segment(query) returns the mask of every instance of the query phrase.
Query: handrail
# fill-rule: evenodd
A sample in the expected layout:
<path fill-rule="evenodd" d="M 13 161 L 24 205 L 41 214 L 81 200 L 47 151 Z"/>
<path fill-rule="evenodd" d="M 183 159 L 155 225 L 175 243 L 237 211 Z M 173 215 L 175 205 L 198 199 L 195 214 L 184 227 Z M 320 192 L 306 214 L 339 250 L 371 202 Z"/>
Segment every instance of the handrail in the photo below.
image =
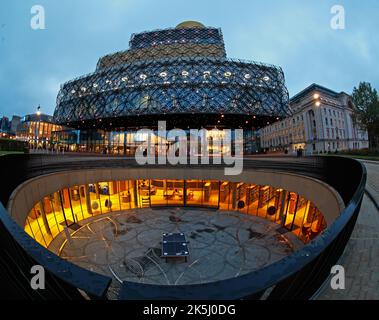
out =
<path fill-rule="evenodd" d="M 35 262 L 35 264 L 41 265 L 48 271 L 59 279 L 75 288 L 83 290 L 88 295 L 94 298 L 104 298 L 111 282 L 111 278 L 88 270 L 80 267 L 57 256 L 53 253 L 39 244 L 24 231 L 10 216 L 0 201 L 0 220 L 16 242 Z"/>

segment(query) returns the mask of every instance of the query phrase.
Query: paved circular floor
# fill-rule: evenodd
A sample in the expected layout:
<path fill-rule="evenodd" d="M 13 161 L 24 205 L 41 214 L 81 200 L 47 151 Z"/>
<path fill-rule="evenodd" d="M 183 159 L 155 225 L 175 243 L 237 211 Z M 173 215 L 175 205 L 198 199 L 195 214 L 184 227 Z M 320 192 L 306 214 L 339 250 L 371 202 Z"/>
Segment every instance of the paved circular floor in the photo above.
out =
<path fill-rule="evenodd" d="M 202 283 L 214 281 L 238 276 L 263 267 L 288 255 L 303 245 L 292 233 L 282 233 L 279 225 L 257 217 L 236 212 L 185 208 L 169 208 L 155 209 L 147 208 L 114 213 L 95 217 L 80 222 L 80 228 L 72 233 L 72 241 L 66 241 L 63 233 L 53 241 L 49 248 L 64 258 L 82 267 L 113 277 L 116 283 L 122 280 L 155 284 L 168 284 L 172 285 Z M 190 255 L 187 262 L 182 259 L 169 260 L 168 262 L 161 258 L 161 247 L 162 235 L 166 232 L 183 232 L 189 244 Z"/>

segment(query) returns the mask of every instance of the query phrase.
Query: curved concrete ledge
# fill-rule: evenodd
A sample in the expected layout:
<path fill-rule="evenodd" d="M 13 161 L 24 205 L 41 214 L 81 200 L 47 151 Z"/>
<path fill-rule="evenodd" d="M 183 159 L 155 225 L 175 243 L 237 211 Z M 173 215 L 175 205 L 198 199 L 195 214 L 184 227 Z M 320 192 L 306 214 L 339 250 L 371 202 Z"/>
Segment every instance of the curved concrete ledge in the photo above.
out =
<path fill-rule="evenodd" d="M 224 176 L 224 169 L 212 168 L 179 169 L 177 168 L 142 168 L 123 168 L 95 169 L 76 171 L 66 171 L 42 175 L 26 181 L 14 190 L 9 200 L 7 209 L 11 216 L 20 226 L 24 227 L 25 220 L 33 206 L 44 197 L 63 188 L 71 187 L 77 185 L 105 181 L 135 179 L 189 179 L 220 180 L 234 182 L 239 182 L 252 183 L 262 185 L 268 185 L 294 192 L 313 202 L 323 214 L 329 227 L 345 208 L 342 198 L 332 187 L 321 181 L 316 179 L 296 174 L 264 170 L 245 169 L 243 176 Z"/>
<path fill-rule="evenodd" d="M 329 190 L 329 200 L 342 204 L 341 197 L 346 206 L 333 223 L 329 223 L 326 230 L 295 253 L 263 269 L 238 277 L 208 284 L 192 285 L 190 290 L 185 286 L 167 287 L 134 283 L 124 283 L 118 299 L 163 299 L 285 299 L 310 299 L 330 273 L 330 268 L 337 263 L 349 239 L 359 213 L 367 177 L 365 166 L 357 161 L 347 158 L 330 156 L 306 158 L 297 163 L 291 159 L 272 161 L 251 160 L 246 164 L 244 173 L 239 177 L 226 177 L 222 175 L 222 180 L 237 180 L 243 182 L 247 180 L 247 170 L 252 172 L 248 174 L 258 179 L 261 174 L 256 170 L 259 169 L 273 175 L 271 183 L 286 181 L 288 187 L 276 185 L 287 189 L 292 180 L 295 185 L 291 190 L 314 202 L 329 221 L 333 215 L 330 210 L 325 210 L 322 205 L 330 205 L 327 198 L 322 199 L 323 195 L 319 190 Z M 55 174 L 51 175 L 54 188 L 70 187 L 73 180 L 86 180 L 85 174 L 91 177 L 92 183 L 100 180 L 98 168 L 109 168 L 109 174 L 119 175 L 117 170 L 126 171 L 136 165 L 127 160 L 94 159 L 89 157 L 79 159 L 70 157 L 65 158 L 57 157 L 46 158 L 18 156 L 1 157 L 7 160 L 1 167 L 4 183 L 1 191 L 2 201 L 7 203 L 12 193 L 12 200 L 7 208 L 12 208 L 15 201 L 22 201 L 26 213 L 33 204 L 33 197 L 39 198 L 49 194 L 50 190 L 46 190 L 43 181 L 38 182 L 41 177 L 28 181 L 26 179 L 40 175 L 58 171 L 63 175 Z M 86 282 L 93 279 L 83 277 L 83 273 L 78 273 L 75 266 L 68 262 L 63 266 L 58 258 L 31 238 L 0 205 L 0 215 L 4 223 L 1 234 L 6 237 L 3 246 L 8 251 L 19 244 L 26 251 L 24 255 L 15 254 L 13 259 L 0 259 L 5 266 L 5 278 L 14 279 L 14 269 L 23 274 L 16 286 L 10 279 L 10 285 L 5 284 L 11 297 L 40 298 L 41 293 L 36 293 L 30 289 L 29 275 L 31 266 L 37 263 L 46 267 L 47 274 L 57 281 L 50 282 L 53 286 L 43 291 L 46 297 L 56 297 L 63 287 L 64 297 L 75 299 L 73 294 L 78 288 L 94 297 L 102 297 L 107 288 L 102 285 L 100 295 L 90 291 Z M 208 172 L 200 175 L 207 176 L 217 168 L 207 169 L 202 168 Z M 162 166 L 147 170 L 151 173 L 162 170 Z M 289 172 L 285 177 L 277 173 L 279 170 Z M 304 183 L 308 183 L 313 190 L 307 190 Z M 346 168 L 349 168 L 349 179 L 346 179 Z M 255 179 L 255 183 L 270 184 Z M 177 170 L 193 170 L 189 168 L 177 168 Z M 27 191 L 22 189 L 32 182 Z M 132 173 L 121 172 L 122 177 Z M 312 178 L 325 181 L 326 185 L 319 181 Z M 94 274 L 86 269 L 86 274 Z M 14 218 L 18 209 L 15 206 Z M 177 176 L 184 176 L 180 171 Z M 64 170 L 72 170 L 69 174 Z M 303 176 L 311 176 L 310 180 Z M 312 185 L 312 179 L 317 183 Z M 315 273 L 308 270 L 318 270 Z"/>

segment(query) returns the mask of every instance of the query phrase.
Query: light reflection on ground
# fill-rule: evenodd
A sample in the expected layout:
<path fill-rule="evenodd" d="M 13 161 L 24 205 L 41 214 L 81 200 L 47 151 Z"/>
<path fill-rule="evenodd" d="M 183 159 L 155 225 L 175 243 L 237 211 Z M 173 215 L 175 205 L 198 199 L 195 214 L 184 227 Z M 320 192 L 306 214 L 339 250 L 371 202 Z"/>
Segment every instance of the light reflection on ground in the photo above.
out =
<path fill-rule="evenodd" d="M 165 208 L 157 209 L 145 208 L 98 216 L 80 222 L 80 228 L 73 232 L 71 243 L 66 240 L 63 232 L 53 240 L 49 249 L 75 264 L 93 271 L 111 276 L 114 280 L 112 286 L 115 291 L 119 286 L 118 281 L 122 280 L 154 284 L 168 284 L 172 285 L 202 283 L 234 277 L 262 268 L 288 255 L 303 245 L 291 232 L 283 233 L 279 225 L 261 218 L 236 212 L 189 208 Z M 162 236 L 166 232 L 183 232 L 189 242 L 190 255 L 187 263 L 182 259 L 178 259 L 166 261 L 160 257 Z"/>

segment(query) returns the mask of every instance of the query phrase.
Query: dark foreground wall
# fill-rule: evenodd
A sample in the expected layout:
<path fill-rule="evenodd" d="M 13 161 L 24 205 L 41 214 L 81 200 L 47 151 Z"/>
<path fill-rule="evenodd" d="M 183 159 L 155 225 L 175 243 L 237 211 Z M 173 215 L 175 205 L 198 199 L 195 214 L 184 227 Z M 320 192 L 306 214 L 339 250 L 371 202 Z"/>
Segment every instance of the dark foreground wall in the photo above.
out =
<path fill-rule="evenodd" d="M 187 286 L 159 286 L 124 282 L 120 295 L 120 299 L 255 299 L 264 297 L 266 299 L 309 299 L 328 276 L 331 268 L 338 260 L 344 249 L 354 227 L 359 211 L 364 192 L 366 173 L 364 166 L 355 160 L 338 157 L 315 157 L 302 160 L 295 160 L 291 158 L 270 160 L 246 160 L 244 164 L 245 168 L 256 168 L 292 172 L 317 178 L 329 184 L 339 192 L 345 203 L 346 208 L 339 218 L 323 233 L 299 251 L 267 267 L 240 277 L 212 283 Z M 91 298 L 105 298 L 109 286 L 110 278 L 95 273 L 78 267 L 61 259 L 39 245 L 22 230 L 9 216 L 4 208 L 0 204 L 0 281 L 2 281 L 2 295 L 6 294 L 5 299 L 83 299 L 77 288 L 85 292 Z M 0 186 L 0 200 L 5 205 L 14 188 L 24 181 L 38 175 L 65 170 L 79 170 L 85 168 L 112 167 L 126 167 L 136 166 L 133 160 L 120 158 L 59 156 L 25 155 L 0 156 L 0 171 L 2 182 Z M 43 265 L 47 271 L 47 289 L 42 291 L 35 291 L 30 289 L 30 268 L 36 264 Z"/>

